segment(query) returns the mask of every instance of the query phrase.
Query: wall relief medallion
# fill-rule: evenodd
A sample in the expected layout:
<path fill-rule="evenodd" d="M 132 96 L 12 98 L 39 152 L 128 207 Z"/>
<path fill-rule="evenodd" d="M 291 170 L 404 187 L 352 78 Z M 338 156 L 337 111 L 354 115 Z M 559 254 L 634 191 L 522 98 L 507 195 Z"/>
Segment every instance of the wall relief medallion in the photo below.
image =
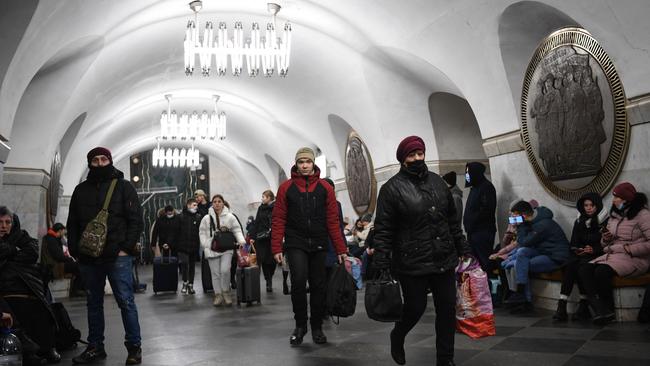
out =
<path fill-rule="evenodd" d="M 623 166 L 629 143 L 629 126 L 625 109 L 626 99 L 620 79 L 610 58 L 599 44 L 586 30 L 579 28 L 563 28 L 549 35 L 537 48 L 528 66 L 523 85 L 521 104 L 521 131 L 526 153 L 536 175 L 546 190 L 564 203 L 575 202 L 583 193 L 591 191 L 604 195 L 614 183 Z"/>
<path fill-rule="evenodd" d="M 356 213 L 360 216 L 366 213 L 373 213 L 376 205 L 376 199 L 377 185 L 371 156 L 366 146 L 359 135 L 355 132 L 351 132 L 349 135 L 345 155 L 345 163 L 346 183 L 351 203 Z"/>

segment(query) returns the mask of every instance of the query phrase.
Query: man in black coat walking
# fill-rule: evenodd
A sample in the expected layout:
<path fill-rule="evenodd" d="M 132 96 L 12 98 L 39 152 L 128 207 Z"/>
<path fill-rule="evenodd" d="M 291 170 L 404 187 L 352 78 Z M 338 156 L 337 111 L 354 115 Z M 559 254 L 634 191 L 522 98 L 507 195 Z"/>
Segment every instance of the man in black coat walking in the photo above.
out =
<path fill-rule="evenodd" d="M 495 217 L 496 207 L 496 191 L 494 186 L 484 175 L 486 168 L 481 162 L 471 162 L 466 165 L 466 187 L 471 187 L 469 195 L 467 199 L 463 219 L 463 223 L 467 238 L 473 254 L 477 257 L 483 270 L 488 272 L 490 264 L 489 257 L 493 250 L 496 231 L 496 221 Z"/>
<path fill-rule="evenodd" d="M 181 292 L 183 294 L 195 294 L 193 287 L 195 272 L 195 264 L 198 260 L 198 254 L 200 245 L 199 232 L 199 227 L 201 222 L 202 216 L 198 211 L 197 203 L 195 199 L 188 199 L 185 207 L 179 219 L 177 238 L 177 245 L 176 247 L 181 264 L 183 286 Z"/>

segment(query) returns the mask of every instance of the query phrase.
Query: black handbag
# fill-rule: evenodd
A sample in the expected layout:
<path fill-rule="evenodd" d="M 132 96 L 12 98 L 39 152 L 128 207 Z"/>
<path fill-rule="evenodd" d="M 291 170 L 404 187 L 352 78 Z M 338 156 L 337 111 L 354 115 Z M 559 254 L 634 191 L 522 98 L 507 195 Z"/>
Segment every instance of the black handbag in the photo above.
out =
<path fill-rule="evenodd" d="M 398 281 L 394 280 L 388 271 L 385 270 L 380 273 L 378 278 L 366 282 L 365 296 L 364 301 L 367 315 L 371 319 L 382 322 L 395 322 L 401 320 L 402 316 L 402 299 L 400 287 Z"/>
<path fill-rule="evenodd" d="M 229 250 L 233 250 L 237 247 L 236 243 L 236 239 L 234 235 L 231 231 L 222 231 L 220 225 L 218 216 L 217 218 L 218 225 L 216 230 L 214 230 L 213 238 L 212 240 L 210 249 L 215 252 L 221 253 L 225 252 Z M 210 215 L 211 230 L 215 229 L 214 221 Z"/>

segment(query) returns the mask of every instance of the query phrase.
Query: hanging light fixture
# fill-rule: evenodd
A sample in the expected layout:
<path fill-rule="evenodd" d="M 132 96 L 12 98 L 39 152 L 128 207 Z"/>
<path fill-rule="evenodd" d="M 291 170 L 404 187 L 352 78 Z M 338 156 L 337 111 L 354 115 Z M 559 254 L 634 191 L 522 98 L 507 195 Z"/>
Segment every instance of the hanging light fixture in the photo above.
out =
<path fill-rule="evenodd" d="M 267 24 L 264 37 L 257 22 L 252 23 L 250 36 L 244 40 L 244 33 L 242 23 L 236 21 L 232 37 L 229 33 L 225 22 L 219 22 L 216 32 L 212 22 L 207 21 L 203 33 L 203 37 L 199 37 L 197 26 L 198 13 L 202 7 L 202 2 L 197 0 L 190 3 L 190 8 L 195 12 L 195 20 L 188 21 L 184 45 L 185 74 L 189 76 L 193 74 L 195 67 L 196 59 L 198 57 L 202 75 L 209 76 L 214 64 L 217 74 L 221 76 L 227 74 L 228 62 L 230 60 L 232 75 L 239 76 L 242 72 L 244 60 L 246 61 L 248 75 L 254 77 L 258 75 L 261 67 L 264 76 L 269 77 L 273 75 L 277 66 L 279 76 L 285 77 L 288 73 L 291 49 L 291 24 L 287 22 L 284 26 L 281 38 L 277 36 L 275 22 L 277 13 L 281 10 L 281 6 L 275 3 L 267 3 L 267 9 L 273 16 L 272 22 Z"/>
<path fill-rule="evenodd" d="M 200 151 L 192 145 L 190 149 L 168 148 L 160 148 L 160 141 L 158 141 L 156 146 L 152 152 L 152 166 L 155 167 L 184 168 L 186 167 L 194 170 L 200 167 Z"/>
<path fill-rule="evenodd" d="M 166 140 L 195 140 L 199 139 L 206 140 L 208 139 L 213 140 L 218 139 L 223 141 L 226 137 L 226 127 L 227 119 L 225 111 L 219 112 L 217 104 L 220 98 L 220 95 L 213 95 L 214 109 L 209 115 L 205 110 L 200 115 L 195 111 L 190 115 L 184 111 L 178 118 L 176 111 L 171 111 L 171 93 L 164 96 L 167 100 L 167 110 L 162 112 L 160 121 L 161 133 L 161 137 Z"/>

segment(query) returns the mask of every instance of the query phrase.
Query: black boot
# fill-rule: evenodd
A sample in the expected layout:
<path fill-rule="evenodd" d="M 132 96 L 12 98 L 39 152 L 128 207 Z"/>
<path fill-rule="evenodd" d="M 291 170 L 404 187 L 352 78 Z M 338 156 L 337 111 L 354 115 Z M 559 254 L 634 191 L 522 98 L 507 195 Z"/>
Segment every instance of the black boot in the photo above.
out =
<path fill-rule="evenodd" d="M 61 360 L 61 355 L 57 352 L 56 348 L 52 348 L 39 355 L 41 357 L 45 359 L 46 359 L 48 364 L 55 364 L 60 362 Z"/>
<path fill-rule="evenodd" d="M 125 362 L 126 365 L 134 365 L 141 364 L 142 360 L 142 353 L 141 346 L 139 345 L 130 345 L 125 343 L 126 348 L 128 353 L 127 358 Z"/>
<path fill-rule="evenodd" d="M 273 292 L 272 281 L 273 280 L 266 280 L 266 292 L 269 293 Z"/>
<path fill-rule="evenodd" d="M 517 287 L 517 291 L 510 296 L 506 302 L 506 303 L 511 304 L 522 304 L 528 302 L 525 293 L 525 285 L 523 284 L 518 284 Z"/>
<path fill-rule="evenodd" d="M 610 322 L 615 319 L 615 314 L 613 310 L 609 308 L 603 299 L 597 298 L 590 298 L 589 302 L 594 311 L 595 314 L 593 318 L 593 323 L 597 325 L 604 325 Z"/>
<path fill-rule="evenodd" d="M 289 287 L 287 281 L 289 274 L 289 272 L 288 271 L 284 271 L 282 272 L 283 276 L 283 294 L 285 295 L 289 295 L 290 293 Z"/>
<path fill-rule="evenodd" d="M 591 313 L 589 309 L 589 304 L 587 300 L 582 298 L 579 302 L 578 307 L 576 310 L 576 312 L 572 315 L 571 319 L 574 321 L 580 321 L 587 320 L 591 319 Z"/>
<path fill-rule="evenodd" d="M 561 321 L 563 322 L 568 320 L 567 307 L 567 300 L 562 300 L 561 298 L 558 302 L 557 310 L 553 316 L 553 320 L 557 321 Z"/>
<path fill-rule="evenodd" d="M 320 326 L 316 327 L 312 327 L 312 338 L 314 343 L 317 344 L 323 344 L 327 343 L 327 338 L 324 334 L 321 327 Z"/>
<path fill-rule="evenodd" d="M 390 331 L 391 353 L 391 355 L 394 361 L 399 365 L 404 365 L 406 361 L 405 361 L 404 338 L 399 337 L 395 334 L 395 330 Z"/>
<path fill-rule="evenodd" d="M 293 345 L 298 345 L 302 344 L 303 340 L 304 337 L 307 332 L 307 328 L 305 327 L 296 327 L 292 333 L 290 337 L 290 344 Z"/>

